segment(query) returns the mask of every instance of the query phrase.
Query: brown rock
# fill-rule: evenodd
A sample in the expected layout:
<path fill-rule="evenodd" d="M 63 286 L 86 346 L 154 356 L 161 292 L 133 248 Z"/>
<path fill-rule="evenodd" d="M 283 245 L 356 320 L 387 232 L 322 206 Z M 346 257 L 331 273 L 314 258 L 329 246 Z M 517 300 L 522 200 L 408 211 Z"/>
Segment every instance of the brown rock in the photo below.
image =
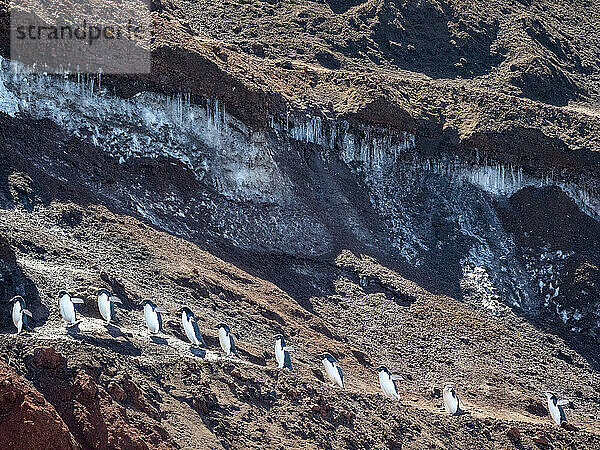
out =
<path fill-rule="evenodd" d="M 127 399 L 127 395 L 123 389 L 119 384 L 112 382 L 108 385 L 108 391 L 113 398 L 119 402 L 123 402 Z"/>
<path fill-rule="evenodd" d="M 74 387 L 79 390 L 77 397 L 84 400 L 92 400 L 96 396 L 98 392 L 98 388 L 95 382 L 90 375 L 80 370 L 75 377 Z"/>
<path fill-rule="evenodd" d="M 0 448 L 5 449 L 27 448 L 68 449 L 80 448 L 62 419 L 57 412 L 54 406 L 47 402 L 43 396 L 28 382 L 16 374 L 6 365 L 0 361 L 0 431 Z"/>
<path fill-rule="evenodd" d="M 354 414 L 352 412 L 348 411 L 341 411 L 339 414 L 338 418 L 338 422 L 344 425 L 348 426 L 352 425 L 352 422 L 354 418 Z"/>
<path fill-rule="evenodd" d="M 52 347 L 46 347 L 44 348 L 36 348 L 34 352 L 33 363 L 37 368 L 54 370 L 66 367 L 66 359 Z"/>
<path fill-rule="evenodd" d="M 568 431 L 578 431 L 578 428 L 571 424 L 565 421 L 562 421 L 560 427 Z"/>
<path fill-rule="evenodd" d="M 549 442 L 547 438 L 545 436 L 541 435 L 534 438 L 533 441 L 537 446 L 543 449 L 545 449 L 549 448 Z"/>
<path fill-rule="evenodd" d="M 517 427 L 513 427 L 508 430 L 507 433 L 508 438 L 512 441 L 515 442 L 519 441 L 521 437 L 521 433 L 520 431 Z"/>
<path fill-rule="evenodd" d="M 289 389 L 287 392 L 288 397 L 292 398 L 293 400 L 297 400 L 299 395 L 297 390 L 293 389 Z"/>

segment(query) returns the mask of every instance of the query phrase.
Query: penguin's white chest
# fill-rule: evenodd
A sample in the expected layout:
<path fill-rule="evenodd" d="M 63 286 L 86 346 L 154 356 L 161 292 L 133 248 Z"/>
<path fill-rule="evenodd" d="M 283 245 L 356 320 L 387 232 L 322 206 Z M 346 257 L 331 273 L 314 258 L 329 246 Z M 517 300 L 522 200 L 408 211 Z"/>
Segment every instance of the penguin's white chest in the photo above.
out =
<path fill-rule="evenodd" d="M 557 425 L 561 425 L 562 417 L 561 412 L 558 406 L 554 404 L 554 400 L 550 399 L 548 401 L 548 408 L 551 416 L 553 420 Z"/>
<path fill-rule="evenodd" d="M 76 321 L 76 314 L 75 309 L 73 304 L 68 296 L 63 296 L 59 301 L 59 307 L 61 315 L 65 321 L 73 325 Z"/>
<path fill-rule="evenodd" d="M 384 372 L 380 372 L 379 377 L 380 385 L 385 395 L 393 399 L 399 400 L 399 397 L 394 382 L 388 374 Z"/>
<path fill-rule="evenodd" d="M 328 360 L 324 358 L 323 363 L 327 374 L 330 380 L 334 383 L 341 387 L 343 387 L 343 382 L 342 380 L 339 372 L 336 365 L 335 365 Z"/>
<path fill-rule="evenodd" d="M 150 305 L 146 304 L 144 307 L 144 315 L 147 326 L 150 332 L 154 334 L 160 332 L 160 324 L 158 314 Z"/>
<path fill-rule="evenodd" d="M 187 336 L 191 343 L 197 346 L 199 346 L 199 341 L 196 336 L 192 321 L 190 320 L 185 312 L 183 312 L 182 315 L 182 322 L 184 330 Z"/>
<path fill-rule="evenodd" d="M 220 344 L 224 352 L 229 356 L 231 352 L 231 346 L 230 337 L 226 330 L 224 328 L 220 328 L 219 331 L 219 338 Z"/>
<path fill-rule="evenodd" d="M 22 330 L 23 321 L 22 314 L 22 309 L 20 304 L 17 300 L 13 305 L 12 312 L 12 317 L 13 323 L 17 329 L 17 330 L 19 334 Z"/>
<path fill-rule="evenodd" d="M 107 324 L 110 323 L 111 317 L 111 304 L 110 300 L 106 294 L 101 294 L 98 298 L 98 305 L 99 311 L 101 315 L 107 322 Z"/>
<path fill-rule="evenodd" d="M 275 344 L 275 355 L 279 368 L 283 368 L 285 363 L 285 353 L 281 344 L 281 340 L 277 340 Z"/>
<path fill-rule="evenodd" d="M 453 395 L 451 391 L 446 391 L 443 396 L 445 409 L 448 414 L 453 415 L 458 411 L 458 399 Z"/>

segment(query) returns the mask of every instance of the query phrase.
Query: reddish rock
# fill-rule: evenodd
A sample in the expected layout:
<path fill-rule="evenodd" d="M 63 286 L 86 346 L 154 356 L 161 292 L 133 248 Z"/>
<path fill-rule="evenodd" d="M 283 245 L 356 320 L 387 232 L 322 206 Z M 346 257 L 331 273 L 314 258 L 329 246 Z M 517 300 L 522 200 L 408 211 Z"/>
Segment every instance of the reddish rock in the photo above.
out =
<path fill-rule="evenodd" d="M 311 371 L 314 376 L 322 382 L 325 382 L 324 376 L 320 370 L 313 368 L 311 368 Z"/>
<path fill-rule="evenodd" d="M 111 383 L 113 395 L 122 397 L 122 391 L 135 410 L 127 408 L 113 401 L 111 395 L 88 373 L 82 369 L 77 370 L 67 368 L 64 357 L 52 348 L 37 349 L 30 363 L 31 373 L 39 389 L 52 404 L 75 440 L 84 448 L 111 448 L 128 449 L 173 448 L 175 445 L 168 433 L 160 425 L 158 411 L 148 403 L 140 389 L 133 383 L 128 375 L 124 375 L 121 379 Z M 43 445 L 35 445 L 31 448 L 48 448 Z M 58 448 L 70 448 L 66 446 Z"/>
<path fill-rule="evenodd" d="M 123 375 L 121 378 L 119 383 L 126 394 L 128 402 L 129 402 L 136 408 L 144 412 L 149 416 L 159 421 L 160 416 L 159 412 L 148 402 L 140 389 L 131 379 L 128 375 Z"/>
<path fill-rule="evenodd" d="M 48 403 L 42 395 L 28 382 L 13 372 L 11 368 L 0 361 L 0 448 L 5 449 L 30 448 L 61 449 L 71 449 L 80 448 L 65 423 L 52 405 Z"/>
<path fill-rule="evenodd" d="M 75 377 L 74 386 L 78 391 L 77 397 L 80 399 L 89 401 L 94 399 L 98 392 L 98 388 L 95 382 L 92 377 L 83 371 L 79 371 Z"/>
<path fill-rule="evenodd" d="M 299 395 L 298 391 L 294 389 L 289 389 L 287 392 L 288 397 L 292 398 L 293 400 L 297 400 Z"/>
<path fill-rule="evenodd" d="M 507 435 L 510 440 L 514 442 L 518 442 L 519 441 L 521 437 L 521 433 L 519 429 L 516 427 L 512 427 L 507 431 Z"/>
<path fill-rule="evenodd" d="M 560 426 L 564 429 L 568 431 L 578 431 L 578 428 L 575 426 L 565 421 L 563 421 Z"/>
<path fill-rule="evenodd" d="M 44 348 L 36 348 L 34 352 L 33 363 L 37 368 L 54 370 L 66 367 L 66 359 L 52 347 L 46 347 Z"/>
<path fill-rule="evenodd" d="M 549 448 L 549 442 L 547 438 L 545 436 L 541 435 L 534 438 L 533 441 L 537 446 L 543 449 L 545 449 Z"/>

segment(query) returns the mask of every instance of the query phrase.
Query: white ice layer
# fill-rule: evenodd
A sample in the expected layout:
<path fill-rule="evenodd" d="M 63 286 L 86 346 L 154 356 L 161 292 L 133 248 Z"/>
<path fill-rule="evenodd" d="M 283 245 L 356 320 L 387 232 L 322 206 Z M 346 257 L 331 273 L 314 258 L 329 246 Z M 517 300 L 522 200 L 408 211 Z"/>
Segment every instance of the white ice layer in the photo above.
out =
<path fill-rule="evenodd" d="M 306 116 L 308 117 L 291 119 L 286 117 L 285 123 L 271 120 L 271 127 L 278 133 L 300 142 L 315 144 L 329 150 L 339 149 L 341 158 L 347 163 L 357 161 L 372 165 L 379 165 L 391 159 L 395 161 L 402 152 L 415 148 L 415 135 L 407 132 L 392 132 L 388 129 L 382 127 L 368 126 L 351 126 L 347 120 L 324 120 L 318 116 Z"/>
<path fill-rule="evenodd" d="M 468 182 L 491 194 L 501 196 L 509 196 L 527 186 L 538 187 L 555 186 L 559 188 L 575 201 L 582 211 L 593 217 L 600 218 L 600 195 L 594 187 L 582 186 L 573 182 L 566 181 L 561 177 L 552 173 L 545 174 L 541 176 L 532 176 L 525 173 L 522 168 L 518 167 L 499 164 L 487 164 L 477 165 L 426 159 L 416 163 L 420 168 L 436 173 L 460 179 Z"/>
<path fill-rule="evenodd" d="M 77 80 L 61 77 L 29 73 L 21 64 L 0 59 L 0 110 L 8 114 L 27 113 L 37 119 L 48 118 L 75 135 L 89 141 L 119 159 L 121 165 L 132 157 L 170 157 L 188 166 L 199 179 L 206 177 L 222 194 L 236 200 L 272 201 L 286 193 L 289 182 L 279 171 L 267 145 L 255 142 L 246 126 L 229 115 L 218 101 L 207 101 L 205 106 L 193 105 L 189 95 L 181 94 L 173 97 L 149 92 L 141 92 L 127 99 L 108 94 L 102 87 L 100 77 L 78 76 Z"/>

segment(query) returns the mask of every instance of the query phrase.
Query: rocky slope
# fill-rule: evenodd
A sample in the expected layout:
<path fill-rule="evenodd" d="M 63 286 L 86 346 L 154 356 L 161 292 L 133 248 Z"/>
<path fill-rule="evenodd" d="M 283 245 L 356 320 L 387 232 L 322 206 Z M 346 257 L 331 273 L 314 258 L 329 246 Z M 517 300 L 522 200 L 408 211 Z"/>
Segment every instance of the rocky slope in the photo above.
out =
<path fill-rule="evenodd" d="M 70 78 L 30 74 L 15 61 L 0 60 L 0 273 L 1 331 L 0 402 L 3 446 L 39 446 L 51 437 L 54 448 L 300 448 L 599 448 L 600 224 L 597 26 L 598 9 L 593 3 L 487 2 L 386 1 L 344 2 L 303 0 L 299 2 L 153 2 L 156 34 L 151 75 Z M 185 304 L 195 312 L 209 349 L 193 352 L 185 341 L 176 311 Z M 35 318 L 32 332 L 14 337 L 7 303 L 15 294 L 24 295 Z M 94 302 L 98 287 L 111 289 L 125 301 L 114 327 L 103 326 Z M 60 319 L 56 295 L 64 288 L 84 298 L 79 326 L 66 330 Z M 171 312 L 162 335 L 149 336 L 138 302 L 149 297 Z M 552 425 L 544 404 L 546 389 L 573 400 L 568 430 Z M 342 391 L 324 384 L 317 353 L 332 351 L 344 369 L 348 386 Z M 382 363 L 402 374 L 400 404 L 382 398 L 374 369 Z M 295 348 L 293 373 L 276 370 L 272 351 L 274 334 L 283 332 Z M 213 326 L 226 321 L 239 336 L 240 360 L 222 357 Z M 466 415 L 446 418 L 441 407 L 440 388 L 452 381 L 465 405 Z"/>

